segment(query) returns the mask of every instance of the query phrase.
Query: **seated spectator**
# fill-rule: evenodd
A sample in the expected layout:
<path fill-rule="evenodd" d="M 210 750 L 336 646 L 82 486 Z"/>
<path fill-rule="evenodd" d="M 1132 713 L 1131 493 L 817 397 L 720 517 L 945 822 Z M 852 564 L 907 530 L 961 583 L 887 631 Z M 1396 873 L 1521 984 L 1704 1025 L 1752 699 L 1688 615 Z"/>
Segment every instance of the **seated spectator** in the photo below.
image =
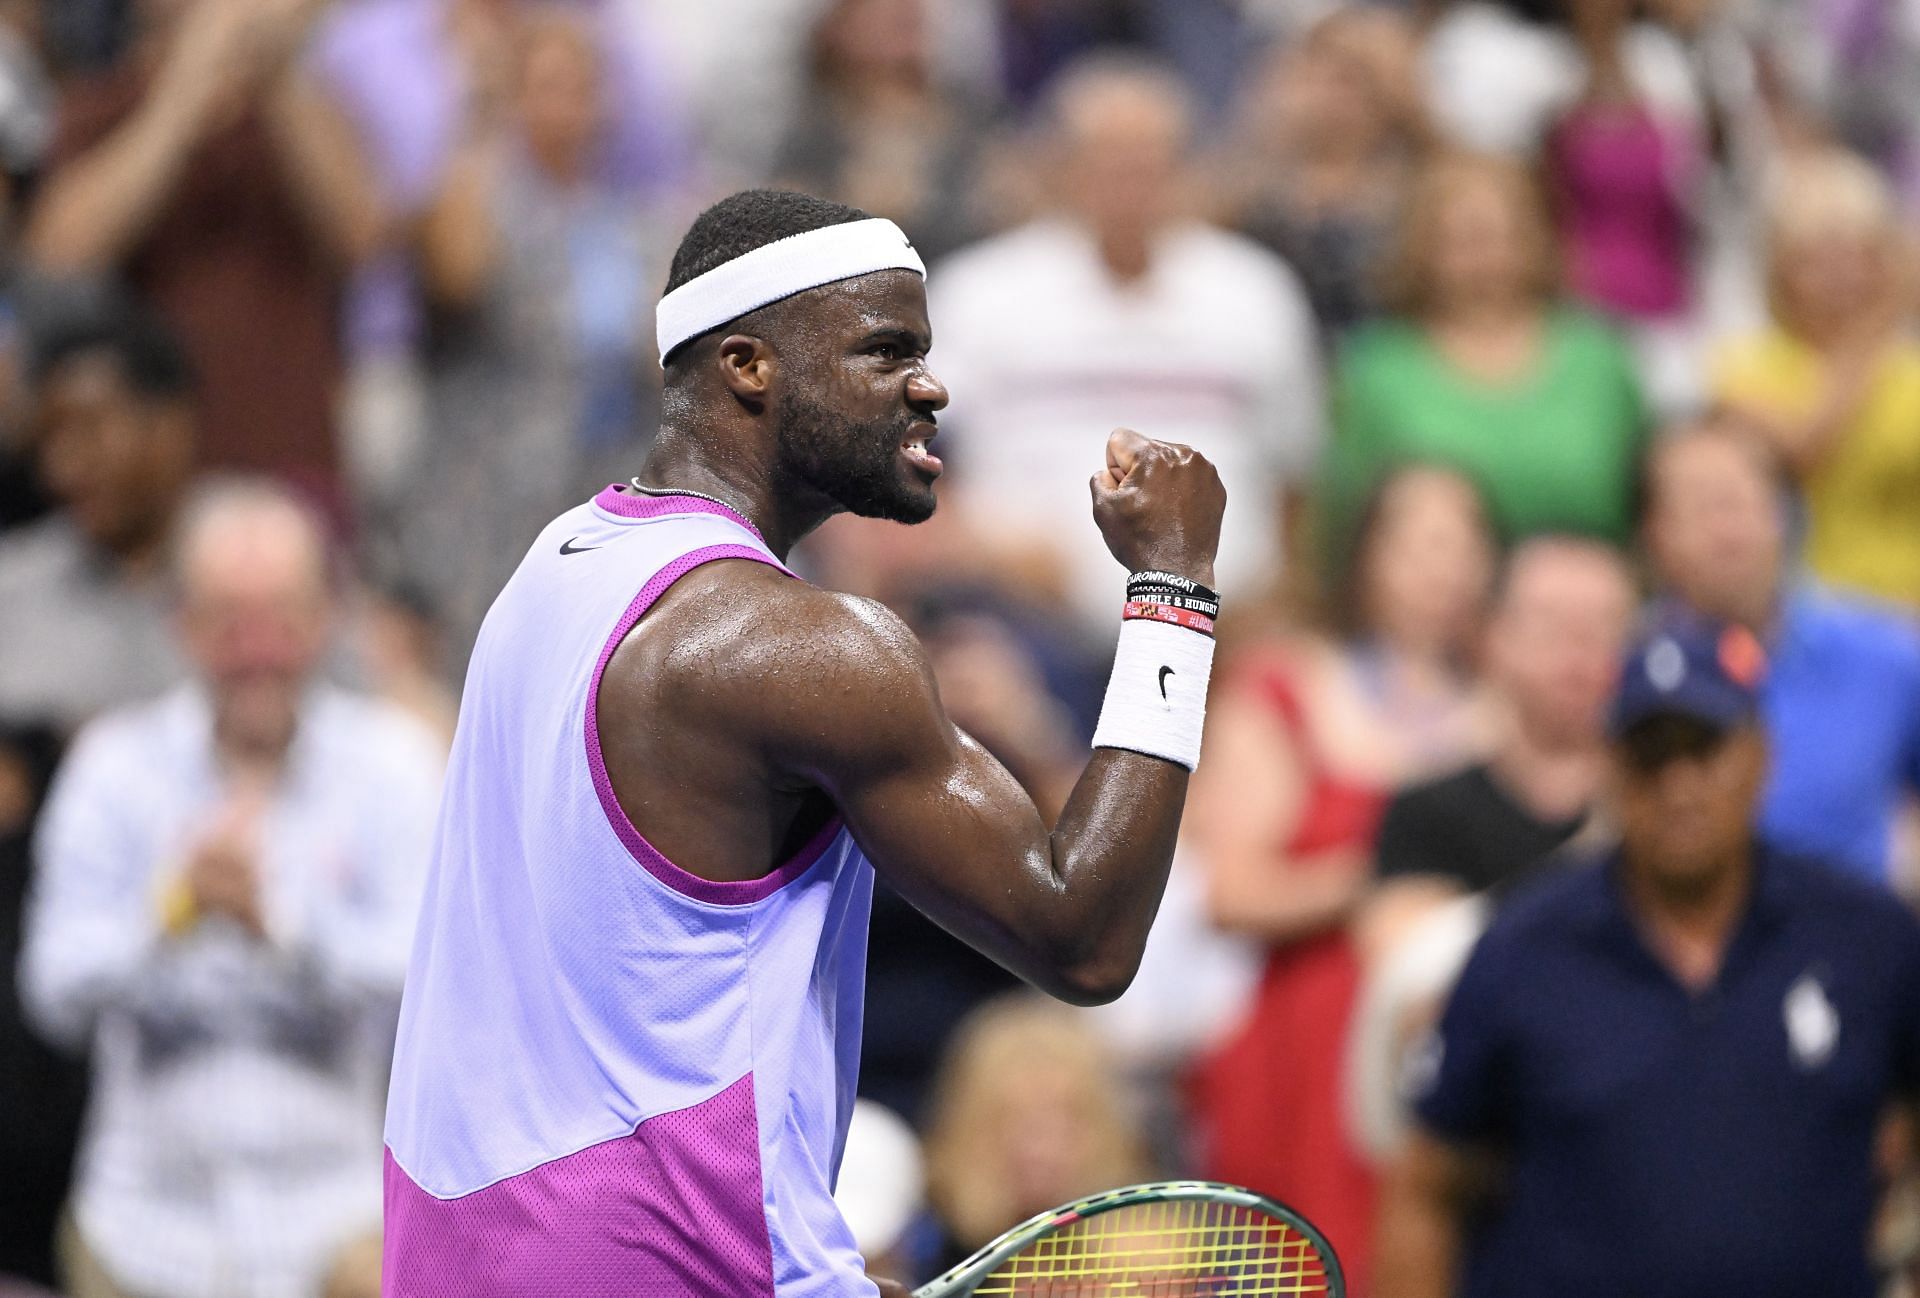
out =
<path fill-rule="evenodd" d="M 1885 183 L 1865 162 L 1846 154 L 1825 153 L 1791 163 L 1782 173 L 1771 209 L 1768 254 L 1773 327 L 1727 345 L 1716 362 L 1715 393 L 1762 431 L 1798 482 L 1807 502 L 1805 559 L 1815 574 L 1834 585 L 1920 608 L 1920 343 L 1910 331 L 1912 268 L 1902 223 Z"/>
<path fill-rule="evenodd" d="M 43 340 L 37 357 L 39 473 L 60 506 L 54 514 L 0 539 L 0 720 L 45 723 L 67 733 L 106 708 L 150 696 L 181 678 L 184 668 L 169 631 L 164 585 L 170 545 L 191 472 L 199 416 L 193 376 L 173 337 L 155 322 L 128 309 L 105 309 L 76 316 Z"/>
<path fill-rule="evenodd" d="M 961 1260 L 1001 1232 L 1038 1213 L 1072 1199 L 1148 1179 L 1151 1172 L 1138 1124 L 1115 1079 L 1117 1070 L 1083 1012 L 1022 991 L 979 1008 L 955 1033 L 936 1086 L 925 1133 L 927 1192 L 936 1237 L 920 1270 L 930 1276 Z"/>
<path fill-rule="evenodd" d="M 1332 587 L 1347 602 L 1327 634 L 1247 646 L 1221 668 L 1209 725 L 1206 758 L 1193 782 L 1187 838 L 1207 869 L 1209 906 L 1215 924 L 1264 944 L 1266 964 L 1244 1020 L 1197 1067 L 1194 1104 L 1204 1174 L 1276 1195 L 1322 1227 L 1344 1260 L 1358 1292 L 1364 1292 L 1373 1197 L 1372 1169 L 1354 1146 L 1343 1118 L 1345 1044 L 1360 970 L 1348 925 L 1368 886 L 1378 815 L 1395 786 L 1454 767 L 1478 754 L 1487 739 L 1490 719 L 1466 669 L 1493 564 L 1493 546 L 1471 484 L 1445 470 L 1414 468 L 1387 479 L 1368 514 L 1350 576 Z"/>
<path fill-rule="evenodd" d="M 355 140 L 327 96 L 301 71 L 298 57 L 308 27 L 327 0 L 137 0 L 138 37 L 114 67 L 71 85 L 63 98 L 46 180 L 27 232 L 28 255 L 49 273 L 125 280 L 179 330 L 202 381 L 205 428 L 199 454 L 206 465 L 286 474 L 331 498 L 337 487 L 334 405 L 340 373 L 338 298 L 346 273 L 383 244 L 388 222 Z"/>
<path fill-rule="evenodd" d="M 55 1284 L 53 1248 L 57 1223 L 65 1203 L 85 1093 L 85 1067 L 55 1051 L 27 1024 L 12 973 L 18 967 L 32 832 L 58 753 L 58 738 L 48 730 L 0 726 L 0 1169 L 0 1295 L 9 1294 L 8 1281 Z"/>
<path fill-rule="evenodd" d="M 1320 444 L 1319 380 L 1310 311 L 1296 279 L 1282 262 L 1250 241 L 1183 216 L 1182 192 L 1190 180 L 1191 114 L 1181 85 L 1151 65 L 1105 57 L 1065 74 L 1053 102 L 1050 181 L 1059 213 L 966 250 L 935 269 L 930 279 L 931 317 L 939 329 L 932 361 L 954 396 L 941 421 L 954 427 L 954 485 L 947 504 L 970 518 L 989 552 L 1051 556 L 1059 572 L 1058 594 L 1090 636 L 1106 632 L 1123 583 L 1096 529 L 1057 525 L 1086 515 L 1088 471 L 1115 425 L 1137 426 L 1163 439 L 1190 444 L 1214 462 L 1235 504 L 1226 517 L 1218 560 L 1219 590 L 1246 600 L 1271 577 L 1285 497 L 1305 474 Z"/>
<path fill-rule="evenodd" d="M 1396 1152 L 1407 1122 L 1398 1087 L 1406 1048 L 1427 1029 L 1491 909 L 1487 900 L 1530 878 L 1594 819 L 1606 774 L 1605 713 L 1637 604 L 1632 575 L 1619 552 L 1587 540 L 1546 536 L 1524 542 L 1506 559 L 1480 654 L 1484 681 L 1506 706 L 1506 723 L 1488 760 L 1398 792 L 1386 807 L 1375 848 L 1376 887 L 1362 914 L 1358 936 L 1367 968 L 1349 1047 L 1349 1111 L 1370 1152 L 1380 1157 Z"/>
<path fill-rule="evenodd" d="M 1761 700 L 1771 744 L 1770 778 L 1758 819 L 1762 830 L 1777 846 L 1819 858 L 1867 878 L 1906 885 L 1892 877 L 1894 826 L 1901 807 L 1920 787 L 1920 636 L 1907 619 L 1876 605 L 1843 597 L 1789 575 L 1787 510 L 1778 467 L 1766 446 L 1735 420 L 1722 418 L 1684 427 L 1655 444 L 1646 472 L 1644 542 L 1658 588 L 1699 612 L 1747 626 L 1766 644 L 1772 664 Z"/>
<path fill-rule="evenodd" d="M 1265 60 L 1247 95 L 1238 132 L 1216 161 L 1232 225 L 1285 258 L 1300 275 L 1324 337 L 1333 342 L 1379 310 L 1374 267 L 1390 236 L 1425 129 L 1418 97 L 1415 37 L 1406 18 L 1380 7 L 1347 4 L 1314 23 L 1296 41 L 1278 46 Z"/>
<path fill-rule="evenodd" d="M 1517 165 L 1485 157 L 1451 156 L 1431 162 L 1416 181 L 1388 268 L 1389 299 L 1400 318 L 1371 325 L 1354 335 L 1336 370 L 1333 433 L 1322 497 L 1327 543 L 1336 560 L 1360 503 L 1379 478 L 1397 463 L 1421 459 L 1454 465 L 1479 483 L 1501 536 L 1510 540 L 1549 530 L 1625 541 L 1630 530 L 1633 475 L 1644 428 L 1641 399 L 1631 356 L 1610 325 L 1556 301 L 1555 255 L 1543 205 L 1530 176 Z"/>
<path fill-rule="evenodd" d="M 631 193 L 605 183 L 595 169 L 608 119 L 600 53 L 591 25 L 563 11 L 512 20 L 502 36 L 508 71 L 497 100 L 477 95 L 465 144 L 453 159 L 421 225 L 420 267 L 435 320 L 428 339 L 426 444 L 396 528 L 402 576 L 423 590 L 445 618 L 454 673 L 461 671 L 482 618 L 542 526 L 605 482 L 609 464 L 634 465 L 655 420 L 650 282 L 660 271 L 650 260 L 645 214 Z M 486 502 L 487 526 L 474 528 L 475 502 Z"/>
<path fill-rule="evenodd" d="M 1870 1297 L 1878 1292 L 1867 1249 L 1880 1189 L 1875 1149 L 1890 1102 L 1911 1099 L 1920 1074 L 1920 926 L 1899 902 L 1825 862 L 1795 857 L 1767 843 L 1756 830 L 1768 745 L 1757 683 L 1765 655 L 1746 629 L 1689 617 L 1657 624 L 1629 655 L 1611 716 L 1611 765 L 1621 843 L 1504 906 L 1471 958 L 1414 1080 L 1421 1129 L 1393 1174 L 1379 1226 L 1381 1298 L 1533 1294 L 1567 1298 Z"/>
<path fill-rule="evenodd" d="M 68 1047 L 94 1046 L 94 1093 L 73 1207 L 77 1241 L 68 1284 L 80 1297 L 199 1298 L 216 1291 L 285 1298 L 313 1293 L 337 1248 L 379 1223 L 382 1103 L 398 998 L 432 831 L 442 759 L 435 739 L 398 711 L 315 681 L 331 603 L 322 528 L 309 513 L 273 487 L 238 485 L 213 493 L 182 528 L 178 564 L 181 638 L 197 678 L 152 702 L 105 716 L 81 733 L 59 775 L 42 824 L 21 974 L 24 997 L 36 1026 Z"/>
<path fill-rule="evenodd" d="M 785 184 L 892 219 L 907 230 L 926 261 L 943 257 L 976 236 L 982 220 L 976 174 L 987 117 L 980 107 L 948 92 L 937 80 L 927 0 L 837 0 L 820 17 L 811 42 L 808 92 L 776 156 L 773 174 Z"/>

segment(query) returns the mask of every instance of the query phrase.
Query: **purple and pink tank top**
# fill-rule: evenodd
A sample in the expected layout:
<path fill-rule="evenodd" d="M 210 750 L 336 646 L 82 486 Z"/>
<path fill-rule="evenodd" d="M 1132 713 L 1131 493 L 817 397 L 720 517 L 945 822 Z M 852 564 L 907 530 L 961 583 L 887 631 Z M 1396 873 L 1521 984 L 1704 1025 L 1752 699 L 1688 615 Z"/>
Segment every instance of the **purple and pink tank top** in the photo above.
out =
<path fill-rule="evenodd" d="M 876 1293 L 831 1196 L 855 1092 L 872 870 L 838 819 L 774 873 L 749 882 L 713 883 L 683 872 L 649 844 L 613 797 L 596 730 L 596 689 L 617 644 L 675 579 L 704 562 L 737 558 L 781 566 L 746 519 L 697 497 L 638 497 L 610 488 L 547 526 L 488 614 L 469 667 L 424 905 L 403 1000 L 386 1124 L 384 1298 L 868 1298 Z"/>

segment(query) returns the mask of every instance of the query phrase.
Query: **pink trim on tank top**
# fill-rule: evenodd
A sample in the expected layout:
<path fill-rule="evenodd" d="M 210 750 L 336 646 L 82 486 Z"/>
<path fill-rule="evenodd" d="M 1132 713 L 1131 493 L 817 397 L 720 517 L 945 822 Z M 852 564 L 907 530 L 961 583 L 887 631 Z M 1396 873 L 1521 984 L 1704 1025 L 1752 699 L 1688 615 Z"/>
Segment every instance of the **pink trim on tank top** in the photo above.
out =
<path fill-rule="evenodd" d="M 709 881 L 674 864 L 641 834 L 617 799 L 604 760 L 597 724 L 597 697 L 604 673 L 617 647 L 655 601 L 683 575 L 704 563 L 722 559 L 747 559 L 788 571 L 767 553 L 746 545 L 717 545 L 694 550 L 674 560 L 657 572 L 641 589 L 622 616 L 599 656 L 590 681 L 585 717 L 587 759 L 594 788 L 607 819 L 629 854 L 659 882 L 692 900 L 721 905 L 752 904 L 772 895 L 816 863 L 844 826 L 841 816 L 833 816 L 797 854 L 761 878 L 736 881 Z"/>
<path fill-rule="evenodd" d="M 676 515 L 707 514 L 726 518 L 738 523 L 764 542 L 760 532 L 747 518 L 724 504 L 697 496 L 678 494 L 654 497 L 625 492 L 618 483 L 610 484 L 593 499 L 594 506 L 620 518 L 643 520 Z"/>
<path fill-rule="evenodd" d="M 775 1291 L 752 1072 L 700 1103 L 645 1119 L 630 1133 L 580 1149 L 459 1196 L 443 1199 L 419 1185 L 387 1149 L 385 1156 L 382 1294 L 387 1298 L 637 1298 L 669 1295 L 705 1298 L 771 1298 Z"/>

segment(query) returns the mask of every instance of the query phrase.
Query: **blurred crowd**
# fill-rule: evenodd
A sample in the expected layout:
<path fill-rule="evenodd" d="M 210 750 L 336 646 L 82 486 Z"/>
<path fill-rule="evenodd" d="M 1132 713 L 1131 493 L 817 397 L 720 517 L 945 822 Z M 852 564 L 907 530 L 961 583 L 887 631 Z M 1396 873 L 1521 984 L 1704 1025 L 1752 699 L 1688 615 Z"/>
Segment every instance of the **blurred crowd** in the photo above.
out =
<path fill-rule="evenodd" d="M 1492 1010 L 1448 992 L 1505 900 L 1658 816 L 1634 818 L 1609 717 L 1622 659 L 1647 617 L 1745 628 L 1758 647 L 1768 774 L 1734 809 L 1767 843 L 1886 898 L 1920 895 L 1920 244 L 1920 2 L 1891 0 L 736 0 L 721 10 L 688 0 L 0 0 L 0 968 L 0 1151 L 0 1293 L 103 1298 L 365 1298 L 376 1293 L 384 1065 L 465 657 L 492 598 L 548 518 L 641 465 L 657 412 L 652 312 L 677 237 L 705 202 L 748 184 L 800 188 L 898 220 L 927 257 L 946 476 L 937 517 L 917 529 L 839 518 L 796 552 L 805 576 L 888 602 L 925 638 L 949 710 L 1054 814 L 1078 773 L 1102 691 L 1125 580 L 1088 518 L 1085 483 L 1115 425 L 1194 445 L 1218 465 L 1231 494 L 1217 582 L 1225 602 L 1208 737 L 1166 906 L 1135 988 L 1097 1011 L 1041 1004 L 882 888 L 875 905 L 863 1092 L 842 1190 L 876 1272 L 922 1279 L 1041 1207 L 1156 1173 L 1218 1176 L 1279 1196 L 1325 1227 L 1360 1298 L 1429 1294 L 1404 1243 L 1432 1225 L 1437 1141 L 1494 1132 L 1487 1106 L 1528 1110 L 1511 1073 L 1428 1057 L 1442 1007 L 1466 1039 Z M 1871 1250 L 1891 1293 L 1920 1246 L 1905 1188 L 1914 1128 L 1893 1126 L 1829 1191 L 1883 1201 Z M 1819 1063 L 1831 988 L 1818 982 L 1785 1007 L 1793 1047 Z M 1897 950 L 1865 992 L 1920 1018 L 1898 954 Z M 1475 955 L 1461 997 L 1526 975 Z M 1874 1065 L 1907 1088 L 1905 1044 Z"/>

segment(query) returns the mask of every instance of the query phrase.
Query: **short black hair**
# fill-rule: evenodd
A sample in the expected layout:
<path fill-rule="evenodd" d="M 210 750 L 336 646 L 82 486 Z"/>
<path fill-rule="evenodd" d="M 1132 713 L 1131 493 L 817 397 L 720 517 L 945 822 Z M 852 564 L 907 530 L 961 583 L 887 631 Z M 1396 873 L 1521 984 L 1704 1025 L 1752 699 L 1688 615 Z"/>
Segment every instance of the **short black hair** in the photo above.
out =
<path fill-rule="evenodd" d="M 749 189 L 724 198 L 704 210 L 694 221 L 674 253 L 665 292 L 671 292 L 695 278 L 760 247 L 794 235 L 870 218 L 870 212 L 796 191 L 773 189 Z M 663 359 L 670 366 L 684 346 L 684 342 Z"/>
<path fill-rule="evenodd" d="M 185 400 L 193 397 L 198 383 L 194 368 L 176 334 L 152 313 L 132 303 L 120 300 L 92 303 L 60 313 L 37 330 L 31 347 L 33 380 L 38 385 L 63 364 L 87 354 L 104 353 L 116 362 L 128 386 L 139 395 L 159 400 Z"/>

